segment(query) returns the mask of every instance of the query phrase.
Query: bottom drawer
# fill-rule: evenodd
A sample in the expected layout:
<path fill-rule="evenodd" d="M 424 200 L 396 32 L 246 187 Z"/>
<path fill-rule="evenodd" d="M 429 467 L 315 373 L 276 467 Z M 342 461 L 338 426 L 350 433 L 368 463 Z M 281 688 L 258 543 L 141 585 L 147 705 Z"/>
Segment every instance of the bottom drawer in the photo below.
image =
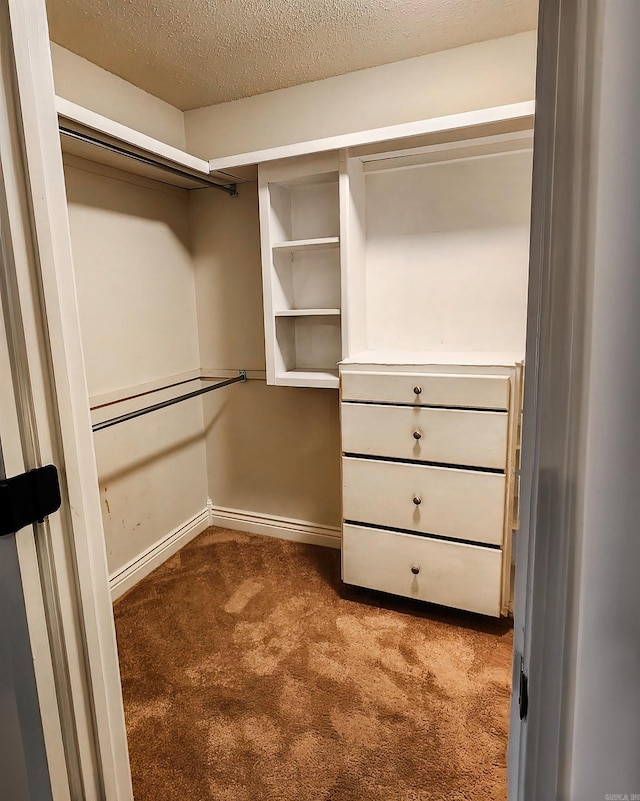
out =
<path fill-rule="evenodd" d="M 502 554 L 500 550 L 353 525 L 346 523 L 343 527 L 342 556 L 342 577 L 346 583 L 492 616 L 500 616 L 501 571 Z"/>

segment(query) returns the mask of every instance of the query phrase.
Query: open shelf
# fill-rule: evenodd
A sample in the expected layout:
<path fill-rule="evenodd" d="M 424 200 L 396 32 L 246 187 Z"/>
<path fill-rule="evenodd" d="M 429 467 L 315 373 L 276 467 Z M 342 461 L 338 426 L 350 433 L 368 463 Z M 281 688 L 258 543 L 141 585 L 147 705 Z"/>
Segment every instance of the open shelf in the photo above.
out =
<path fill-rule="evenodd" d="M 298 315 L 298 316 L 275 317 L 275 378 L 287 376 L 287 383 L 294 385 L 294 381 L 302 382 L 311 376 L 313 383 L 297 384 L 307 386 L 333 386 L 333 384 L 317 383 L 326 380 L 326 374 L 337 375 L 338 363 L 341 357 L 341 333 L 339 316 L 333 315 Z"/>
<path fill-rule="evenodd" d="M 302 386 L 322 388 L 338 388 L 339 384 L 339 377 L 338 370 L 326 370 L 296 369 L 276 374 L 275 384 L 282 386 Z"/>
<path fill-rule="evenodd" d="M 292 317 L 315 316 L 340 316 L 340 309 L 336 308 L 313 308 L 309 309 L 293 309 L 278 311 L 274 313 L 276 317 Z"/>
<path fill-rule="evenodd" d="M 317 309 L 340 310 L 341 302 L 340 252 L 338 248 L 331 248 L 291 250 L 274 250 L 271 258 L 272 270 L 272 302 L 276 315 L 282 311 L 292 311 Z"/>
<path fill-rule="evenodd" d="M 316 238 L 287 241 L 275 243 L 272 246 L 274 251 L 285 252 L 302 252 L 338 248 L 340 239 L 337 235 L 333 237 L 320 237 Z"/>
<path fill-rule="evenodd" d="M 264 281 L 265 335 L 267 362 L 267 382 L 287 386 L 338 388 L 338 363 L 342 357 L 342 339 L 341 318 L 342 303 L 339 163 L 336 155 L 274 164 L 259 170 L 259 184 L 262 260 Z"/>
<path fill-rule="evenodd" d="M 337 171 L 314 176 L 305 176 L 304 180 L 268 181 L 271 239 L 273 249 L 296 250 L 314 249 L 318 247 L 336 247 L 339 242 L 339 221 L 338 176 Z"/>

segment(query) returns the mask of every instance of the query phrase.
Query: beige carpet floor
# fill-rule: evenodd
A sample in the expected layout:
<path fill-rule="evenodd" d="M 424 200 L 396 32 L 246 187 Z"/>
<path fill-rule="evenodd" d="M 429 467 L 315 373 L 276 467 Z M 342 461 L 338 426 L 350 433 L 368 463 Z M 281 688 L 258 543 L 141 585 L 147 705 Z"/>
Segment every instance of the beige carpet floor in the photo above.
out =
<path fill-rule="evenodd" d="M 212 528 L 194 540 L 116 603 L 115 612 L 135 797 L 137 801 L 486 801 L 506 798 L 505 767 L 511 668 L 512 633 L 507 623 L 397 599 L 341 585 L 338 551 Z"/>

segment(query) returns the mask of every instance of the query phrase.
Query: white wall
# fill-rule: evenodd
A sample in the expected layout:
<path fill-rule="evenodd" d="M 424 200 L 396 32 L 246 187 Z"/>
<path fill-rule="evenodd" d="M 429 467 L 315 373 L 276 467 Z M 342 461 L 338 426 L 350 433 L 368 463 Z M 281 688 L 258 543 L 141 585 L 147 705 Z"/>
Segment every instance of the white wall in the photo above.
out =
<path fill-rule="evenodd" d="M 198 369 L 200 360 L 198 350 L 194 276 L 189 247 L 188 193 L 70 157 L 66 159 L 65 172 L 80 317 L 89 392 L 95 403 L 96 396 L 114 392 L 120 397 L 131 395 L 138 385 Z M 201 401 L 193 400 L 96 433 L 95 439 L 109 569 L 113 573 L 205 507 L 207 497 L 206 470 Z M 167 397 L 157 394 L 95 413 L 95 419 L 103 419 Z"/>
<path fill-rule="evenodd" d="M 430 164 L 406 170 L 392 168 L 366 175 L 366 295 L 367 337 L 365 350 L 416 352 L 503 352 L 524 355 L 528 268 L 532 155 L 527 151 Z M 362 305 L 362 298 L 356 298 L 356 305 Z"/>
<path fill-rule="evenodd" d="M 56 94 L 64 98 L 178 148 L 185 149 L 184 114 L 178 109 L 52 42 L 51 48 Z"/>
<path fill-rule="evenodd" d="M 465 46 L 222 104 L 185 112 L 186 145 L 190 152 L 207 159 L 361 130 L 424 119 L 437 116 L 534 99 L 536 35 L 534 31 L 503 38 Z"/>
<path fill-rule="evenodd" d="M 340 524 L 338 392 L 334 391 L 267 386 L 264 380 L 254 380 L 208 395 L 204 403 L 209 493 L 215 505 L 332 526 Z M 243 184 L 238 198 L 231 199 L 212 189 L 190 193 L 193 257 L 195 263 L 201 362 L 204 369 L 243 369 L 265 371 L 265 362 L 257 185 Z"/>
<path fill-rule="evenodd" d="M 590 54 L 599 69 L 600 91 L 595 123 L 594 184 L 595 219 L 590 342 L 587 346 L 588 404 L 585 432 L 586 460 L 583 486 L 577 489 L 583 501 L 581 540 L 578 555 L 576 591 L 573 610 L 576 629 L 575 682 L 569 785 L 566 796 L 571 801 L 602 801 L 607 794 L 640 794 L 640 612 L 638 570 L 640 563 L 640 493 L 638 489 L 640 446 L 640 373 L 637 368 L 640 348 L 640 233 L 638 218 L 640 206 L 640 165 L 636 138 L 640 123 L 637 88 L 640 82 L 640 53 L 636 38 L 640 27 L 640 4 L 635 0 L 601 0 L 602 51 Z"/>

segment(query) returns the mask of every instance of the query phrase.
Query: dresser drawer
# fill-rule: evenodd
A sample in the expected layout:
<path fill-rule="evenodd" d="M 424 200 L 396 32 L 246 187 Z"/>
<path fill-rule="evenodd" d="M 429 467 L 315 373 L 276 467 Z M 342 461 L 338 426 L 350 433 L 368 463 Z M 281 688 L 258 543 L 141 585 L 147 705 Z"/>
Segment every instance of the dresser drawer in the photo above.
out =
<path fill-rule="evenodd" d="M 500 376 L 449 374 L 418 374 L 407 372 L 386 372 L 382 371 L 362 372 L 343 369 L 341 373 L 341 400 L 402 404 L 506 410 L 509 408 L 510 383 L 508 376 Z"/>
<path fill-rule="evenodd" d="M 471 545 L 434 540 L 424 537 L 345 524 L 343 528 L 342 557 L 342 577 L 345 582 L 403 596 L 493 616 L 500 616 L 501 568 L 502 555 L 500 550 Z"/>
<path fill-rule="evenodd" d="M 341 411 L 342 419 L 342 450 L 349 453 L 480 467 L 504 470 L 506 465 L 508 416 L 506 412 L 477 411 L 366 404 L 343 403 Z"/>
<path fill-rule="evenodd" d="M 343 514 L 345 520 L 427 533 L 477 542 L 501 545 L 503 540 L 506 479 L 505 474 L 485 473 L 456 469 L 343 457 Z"/>

